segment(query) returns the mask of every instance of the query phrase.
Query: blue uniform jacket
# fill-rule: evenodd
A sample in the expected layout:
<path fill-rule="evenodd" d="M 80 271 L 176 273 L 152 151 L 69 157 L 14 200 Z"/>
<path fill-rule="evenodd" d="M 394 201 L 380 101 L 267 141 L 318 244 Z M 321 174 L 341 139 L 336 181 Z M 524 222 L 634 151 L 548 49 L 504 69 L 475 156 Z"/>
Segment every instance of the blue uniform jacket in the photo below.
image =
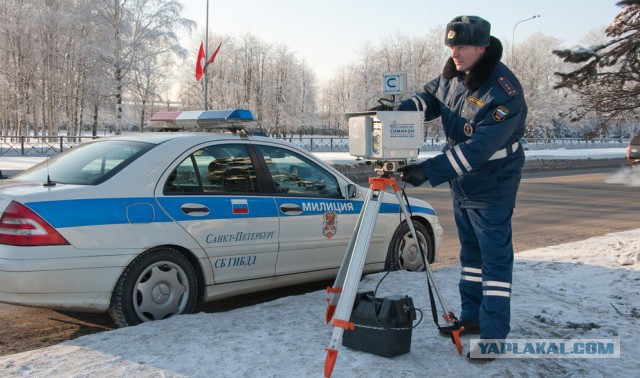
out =
<path fill-rule="evenodd" d="M 491 36 L 491 43 L 476 67 L 468 75 L 458 71 L 450 58 L 442 74 L 424 86 L 424 91 L 402 102 L 398 110 L 424 110 L 426 121 L 441 117 L 448 144 L 442 154 L 421 163 L 430 184 L 436 186 L 446 181 L 450 183 L 453 199 L 463 208 L 513 208 L 524 162 L 524 153 L 518 142 L 524 133 L 527 108 L 520 83 L 512 72 L 500 61 L 502 46 L 498 40 Z"/>

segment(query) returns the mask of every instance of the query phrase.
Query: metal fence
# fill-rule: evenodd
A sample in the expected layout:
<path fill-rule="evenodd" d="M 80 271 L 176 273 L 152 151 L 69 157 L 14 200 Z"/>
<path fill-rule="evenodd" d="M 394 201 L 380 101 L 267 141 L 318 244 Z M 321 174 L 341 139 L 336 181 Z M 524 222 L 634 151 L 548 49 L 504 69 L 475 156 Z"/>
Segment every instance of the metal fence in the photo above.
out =
<path fill-rule="evenodd" d="M 527 139 L 529 149 L 535 150 L 542 149 L 562 149 L 606 148 L 625 147 L 628 145 L 628 140 L 616 138 L 602 138 L 594 139 L 589 141 L 584 139 L 576 138 L 557 138 L 553 139 Z M 281 138 L 309 151 L 318 152 L 348 152 L 349 148 L 348 137 L 319 137 L 291 137 Z M 446 143 L 445 138 L 425 138 L 421 151 L 441 151 Z"/>
<path fill-rule="evenodd" d="M 527 139 L 530 149 L 557 149 L 561 148 L 572 149 L 599 148 L 605 148 L 626 147 L 629 142 L 629 138 L 597 138 L 590 140 L 579 138 L 566 138 L 542 139 L 532 139 Z"/>
<path fill-rule="evenodd" d="M 43 137 L 25 136 L 0 136 L 0 156 L 51 156 L 86 142 L 98 138 L 90 136 L 71 137 L 67 136 L 47 136 Z M 544 140 L 528 139 L 528 148 L 533 149 L 557 149 L 561 148 L 572 149 L 626 147 L 629 140 L 616 138 L 601 138 L 588 141 L 584 139 L 574 138 L 558 138 Z M 331 137 L 325 136 L 295 137 L 279 138 L 312 152 L 349 152 L 349 142 L 348 137 Z M 424 141 L 421 151 L 440 151 L 444 147 L 445 139 L 428 137 Z"/>
<path fill-rule="evenodd" d="M 51 156 L 59 153 L 85 142 L 95 139 L 95 137 L 89 136 L 72 137 L 68 136 L 46 136 L 42 137 L 28 136 L 0 136 L 0 156 Z"/>

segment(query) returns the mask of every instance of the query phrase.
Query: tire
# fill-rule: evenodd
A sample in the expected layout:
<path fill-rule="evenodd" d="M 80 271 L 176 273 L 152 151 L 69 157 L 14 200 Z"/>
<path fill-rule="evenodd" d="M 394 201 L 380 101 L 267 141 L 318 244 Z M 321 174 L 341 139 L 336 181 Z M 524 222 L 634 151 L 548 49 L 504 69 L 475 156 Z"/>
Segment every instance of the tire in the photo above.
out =
<path fill-rule="evenodd" d="M 198 287 L 196 272 L 193 266 L 187 258 L 174 249 L 163 247 L 159 247 L 145 252 L 133 260 L 127 267 L 119 278 L 113 291 L 109 313 L 117 326 L 122 327 L 136 325 L 143 322 L 164 319 L 179 314 L 191 314 L 196 303 Z"/>
<path fill-rule="evenodd" d="M 390 271 L 400 270 L 415 271 L 423 271 L 425 268 L 422 257 L 418 249 L 407 223 L 405 220 L 396 230 L 390 243 L 385 264 L 385 270 Z M 434 257 L 433 244 L 429 233 L 424 225 L 417 221 L 413 221 L 414 228 L 421 245 L 426 254 L 428 262 L 433 263 Z"/>

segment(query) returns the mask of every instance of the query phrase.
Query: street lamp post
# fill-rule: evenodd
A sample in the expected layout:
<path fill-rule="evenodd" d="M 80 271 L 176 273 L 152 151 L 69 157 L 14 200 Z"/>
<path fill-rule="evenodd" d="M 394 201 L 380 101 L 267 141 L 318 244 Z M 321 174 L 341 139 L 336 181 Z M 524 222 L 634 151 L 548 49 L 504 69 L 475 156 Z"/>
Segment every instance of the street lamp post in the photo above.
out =
<path fill-rule="evenodd" d="M 205 40 L 205 46 L 204 51 L 205 55 L 204 76 L 204 99 L 203 110 L 208 110 L 208 102 L 207 98 L 208 86 L 208 76 L 206 68 L 207 64 L 208 54 L 208 38 L 209 16 L 209 0 L 206 0 L 206 17 Z"/>
<path fill-rule="evenodd" d="M 541 17 L 541 16 L 542 15 L 538 14 L 528 18 L 519 21 L 514 25 L 512 33 L 512 37 L 511 54 L 511 61 L 515 69 L 514 53 L 515 35 L 515 30 L 518 25 L 519 24 L 524 22 L 530 20 Z"/>

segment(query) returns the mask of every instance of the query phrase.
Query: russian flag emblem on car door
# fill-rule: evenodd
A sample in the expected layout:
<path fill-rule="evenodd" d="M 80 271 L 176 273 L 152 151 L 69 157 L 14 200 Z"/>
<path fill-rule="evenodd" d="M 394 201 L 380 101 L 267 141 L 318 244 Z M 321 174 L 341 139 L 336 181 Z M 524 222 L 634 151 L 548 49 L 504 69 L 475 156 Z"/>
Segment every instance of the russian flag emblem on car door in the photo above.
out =
<path fill-rule="evenodd" d="M 247 214 L 249 213 L 248 202 L 246 199 L 233 199 L 231 200 L 232 204 L 232 210 L 233 214 Z"/>

